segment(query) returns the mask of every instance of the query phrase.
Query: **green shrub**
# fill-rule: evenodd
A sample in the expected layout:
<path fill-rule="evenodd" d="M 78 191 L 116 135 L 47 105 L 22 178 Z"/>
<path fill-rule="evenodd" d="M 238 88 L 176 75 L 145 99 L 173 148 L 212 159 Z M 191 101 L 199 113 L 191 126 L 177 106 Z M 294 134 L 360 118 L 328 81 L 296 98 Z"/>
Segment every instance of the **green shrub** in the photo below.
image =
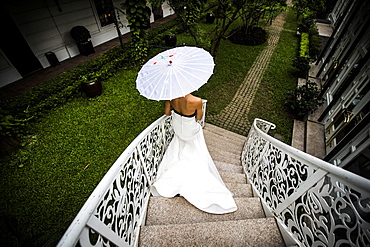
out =
<path fill-rule="evenodd" d="M 309 113 L 313 113 L 318 107 L 323 104 L 323 99 L 320 95 L 320 91 L 316 83 L 308 80 L 306 84 L 307 85 L 297 86 L 295 90 L 291 90 L 287 92 L 287 95 L 285 99 L 285 104 L 288 109 L 300 119 L 304 117 Z"/>
<path fill-rule="evenodd" d="M 321 49 L 321 39 L 320 37 L 317 29 L 316 26 L 315 27 L 311 29 L 309 37 L 309 55 L 311 58 L 315 58 L 320 55 Z"/>
<path fill-rule="evenodd" d="M 300 53 L 300 57 L 309 57 L 309 34 L 307 33 L 302 33 L 301 36 L 300 46 L 300 50 L 299 55 Z"/>
<path fill-rule="evenodd" d="M 310 60 L 306 57 L 299 56 L 292 61 L 292 65 L 296 68 L 295 75 L 300 78 L 307 78 L 309 69 L 310 69 L 309 61 Z"/>
<path fill-rule="evenodd" d="M 298 30 L 302 33 L 307 32 L 311 29 L 314 24 L 314 22 L 311 16 L 307 16 L 307 17 L 302 19 L 300 24 L 298 24 Z"/>

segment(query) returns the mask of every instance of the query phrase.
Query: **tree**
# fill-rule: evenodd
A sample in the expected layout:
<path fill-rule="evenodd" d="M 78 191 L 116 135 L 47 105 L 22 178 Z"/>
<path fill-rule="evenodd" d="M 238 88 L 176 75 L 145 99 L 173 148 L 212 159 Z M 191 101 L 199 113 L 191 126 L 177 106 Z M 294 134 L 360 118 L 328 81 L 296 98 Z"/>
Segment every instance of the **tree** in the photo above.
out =
<path fill-rule="evenodd" d="M 244 25 L 245 35 L 249 35 L 251 30 L 258 25 L 261 18 L 267 13 L 271 13 L 276 10 L 278 6 L 282 5 L 284 1 L 280 0 L 274 0 L 270 1 L 266 0 L 217 0 L 216 11 L 216 15 L 217 17 L 215 29 L 210 33 L 212 33 L 211 44 L 211 54 L 216 57 L 220 43 L 222 39 L 226 39 L 230 37 L 228 31 L 232 23 L 236 21 L 238 18 L 242 18 Z"/>
<path fill-rule="evenodd" d="M 142 64 L 144 62 L 144 58 L 148 55 L 149 46 L 146 38 L 146 34 L 145 30 L 148 26 L 150 18 L 150 9 L 146 4 L 146 0 L 126 0 L 121 3 L 121 8 L 125 13 L 128 20 L 128 25 L 130 28 L 131 36 L 131 40 L 130 44 L 133 46 L 134 50 L 133 58 L 138 64 Z"/>
<path fill-rule="evenodd" d="M 221 42 L 221 40 L 226 38 L 228 30 L 233 22 L 237 20 L 241 15 L 240 11 L 244 5 L 248 0 L 217 0 L 216 11 L 215 9 L 216 19 L 216 23 L 215 27 L 210 34 L 212 35 L 210 52 L 214 57 L 217 55 L 217 51 Z"/>
<path fill-rule="evenodd" d="M 116 7 L 113 0 L 110 1 L 111 7 L 109 8 L 113 17 L 114 25 L 116 29 L 120 43 L 121 48 L 122 48 L 123 50 L 124 46 L 122 39 L 122 34 L 120 30 L 120 28 L 122 25 L 120 22 L 119 17 L 119 13 L 116 14 L 116 9 L 118 13 L 119 11 L 120 13 L 120 9 Z"/>
<path fill-rule="evenodd" d="M 185 27 L 187 32 L 192 36 L 197 46 L 198 44 L 199 46 L 199 41 L 198 28 L 197 23 L 198 23 L 202 7 L 204 4 L 204 2 L 199 0 L 169 0 L 168 3 L 170 6 L 181 19 Z"/>
<path fill-rule="evenodd" d="M 168 4 L 181 19 L 184 26 L 186 30 L 193 38 L 196 44 L 199 45 L 200 35 L 198 35 L 198 26 L 197 24 L 199 20 L 202 8 L 204 4 L 204 1 L 198 0 L 167 0 Z M 150 0 L 149 2 L 154 6 L 159 7 L 165 0 Z"/>
<path fill-rule="evenodd" d="M 292 3 L 297 12 L 297 21 L 300 17 L 304 19 L 307 18 L 314 18 L 316 17 L 316 13 L 321 12 L 326 9 L 326 0 L 294 0 Z"/>
<path fill-rule="evenodd" d="M 242 13 L 241 18 L 243 22 L 243 25 L 231 31 L 230 40 L 234 43 L 246 45 L 258 45 L 264 43 L 267 39 L 267 32 L 258 26 L 263 18 L 267 19 L 267 24 L 272 24 L 272 21 L 276 14 L 280 12 L 286 8 L 286 4 L 279 0 L 272 1 L 262 0 L 256 0 L 252 1 L 248 0 L 242 8 Z"/>

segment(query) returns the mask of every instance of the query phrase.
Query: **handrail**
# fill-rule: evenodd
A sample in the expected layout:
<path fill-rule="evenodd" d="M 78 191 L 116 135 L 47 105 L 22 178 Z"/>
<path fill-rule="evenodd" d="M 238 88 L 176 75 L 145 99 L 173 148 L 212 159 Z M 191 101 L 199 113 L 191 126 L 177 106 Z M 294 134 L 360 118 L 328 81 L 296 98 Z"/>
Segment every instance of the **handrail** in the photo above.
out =
<path fill-rule="evenodd" d="M 335 246 L 339 243 L 347 244 L 351 246 L 366 246 L 370 241 L 370 224 L 369 220 L 370 210 L 370 180 L 369 180 L 300 151 L 272 137 L 267 134 L 269 128 L 275 126 L 271 123 L 260 119 L 255 119 L 251 128 L 242 153 L 242 166 L 255 192 L 261 199 L 264 205 L 277 220 L 280 226 L 295 243 L 301 246 Z"/>
<path fill-rule="evenodd" d="M 123 152 L 108 171 L 90 196 L 65 233 L 59 242 L 57 246 L 75 246 L 79 240 L 82 246 L 93 245 L 94 241 L 103 243 L 110 242 L 118 246 L 134 246 L 146 209 L 146 205 L 150 195 L 149 188 L 151 181 L 149 173 L 151 177 L 155 176 L 158 165 L 168 144 L 172 138 L 173 132 L 170 122 L 170 117 L 162 116 L 145 129 Z"/>
<path fill-rule="evenodd" d="M 118 246 L 137 246 L 140 227 L 144 222 L 150 194 L 149 188 L 153 181 L 156 175 L 158 167 L 167 148 L 173 137 L 174 132 L 171 123 L 171 116 L 162 116 L 146 128 L 142 133 L 137 136 L 118 158 L 105 175 L 87 200 L 58 243 L 57 247 L 68 247 L 75 246 L 78 242 L 82 246 L 111 246 L 112 244 Z M 203 100 L 203 117 L 199 122 L 203 128 L 207 101 Z"/>

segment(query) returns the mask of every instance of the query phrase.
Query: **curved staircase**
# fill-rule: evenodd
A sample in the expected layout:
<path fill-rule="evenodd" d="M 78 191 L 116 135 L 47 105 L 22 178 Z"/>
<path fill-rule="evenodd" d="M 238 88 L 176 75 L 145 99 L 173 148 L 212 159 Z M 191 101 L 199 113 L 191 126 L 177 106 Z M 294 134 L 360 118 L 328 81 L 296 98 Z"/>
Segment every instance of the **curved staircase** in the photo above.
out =
<path fill-rule="evenodd" d="M 274 218 L 265 216 L 259 197 L 253 197 L 251 185 L 247 183 L 245 174 L 243 172 L 240 159 L 241 153 L 246 137 L 223 129 L 210 124 L 206 123 L 204 129 L 204 134 L 209 151 L 216 165 L 223 180 L 230 191 L 234 193 L 234 197 L 238 208 L 237 212 L 220 215 L 216 215 L 203 212 L 196 208 L 181 197 L 170 198 L 158 197 L 150 197 L 145 225 L 141 227 L 139 243 L 139 246 L 256 246 L 285 246 L 284 242 Z"/>

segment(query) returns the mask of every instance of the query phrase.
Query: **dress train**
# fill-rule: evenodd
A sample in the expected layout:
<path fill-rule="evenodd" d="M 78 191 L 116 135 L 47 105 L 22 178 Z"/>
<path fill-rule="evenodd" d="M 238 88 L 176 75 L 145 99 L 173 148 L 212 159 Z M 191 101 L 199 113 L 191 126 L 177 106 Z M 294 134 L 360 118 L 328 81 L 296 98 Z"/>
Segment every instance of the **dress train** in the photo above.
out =
<path fill-rule="evenodd" d="M 161 196 L 169 198 L 173 197 L 179 194 L 192 204 L 199 209 L 209 213 L 218 214 L 223 214 L 236 211 L 237 207 L 233 198 L 233 194 L 228 190 L 222 180 L 208 151 L 201 126 L 196 122 L 195 117 L 190 117 L 182 116 L 172 111 L 172 122 L 175 133 L 174 137 L 168 147 L 161 163 L 159 167 L 156 180 L 151 187 L 151 191 L 154 196 Z"/>

